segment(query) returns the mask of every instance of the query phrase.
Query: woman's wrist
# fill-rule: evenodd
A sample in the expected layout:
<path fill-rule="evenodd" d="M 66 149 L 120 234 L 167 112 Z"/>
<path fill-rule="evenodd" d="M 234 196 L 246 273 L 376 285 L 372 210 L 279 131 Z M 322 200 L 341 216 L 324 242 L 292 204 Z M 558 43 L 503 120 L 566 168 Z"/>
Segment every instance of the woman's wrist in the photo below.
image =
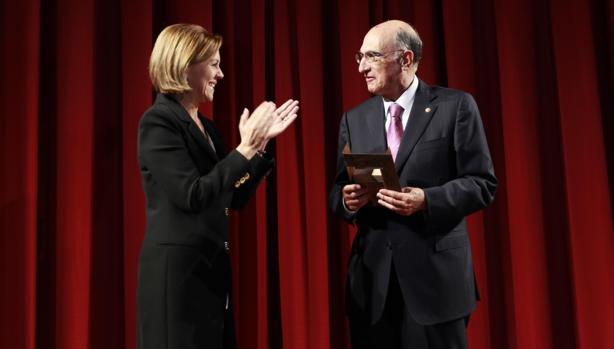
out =
<path fill-rule="evenodd" d="M 261 158 L 265 158 L 266 156 L 266 151 L 264 150 L 257 150 L 256 154 Z"/>
<path fill-rule="evenodd" d="M 249 160 L 258 152 L 258 149 L 255 148 L 248 145 L 242 144 L 240 144 L 236 149 L 236 150 Z"/>
<path fill-rule="evenodd" d="M 260 154 L 260 152 L 264 153 L 265 151 L 266 145 L 267 145 L 269 140 L 268 139 L 264 141 L 258 148 L 259 149 L 257 149 Z"/>

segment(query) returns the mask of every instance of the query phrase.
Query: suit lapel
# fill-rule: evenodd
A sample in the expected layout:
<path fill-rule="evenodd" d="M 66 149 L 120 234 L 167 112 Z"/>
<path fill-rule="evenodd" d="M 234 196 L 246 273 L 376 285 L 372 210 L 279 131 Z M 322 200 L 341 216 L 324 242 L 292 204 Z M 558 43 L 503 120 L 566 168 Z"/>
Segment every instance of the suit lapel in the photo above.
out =
<path fill-rule="evenodd" d="M 436 97 L 436 95 L 431 95 L 429 86 L 424 83 L 420 80 L 412 108 L 410 112 L 410 116 L 399 149 L 395 163 L 396 171 L 400 172 L 410 155 L 423 132 L 429 123 L 437 108 L 432 102 Z"/>

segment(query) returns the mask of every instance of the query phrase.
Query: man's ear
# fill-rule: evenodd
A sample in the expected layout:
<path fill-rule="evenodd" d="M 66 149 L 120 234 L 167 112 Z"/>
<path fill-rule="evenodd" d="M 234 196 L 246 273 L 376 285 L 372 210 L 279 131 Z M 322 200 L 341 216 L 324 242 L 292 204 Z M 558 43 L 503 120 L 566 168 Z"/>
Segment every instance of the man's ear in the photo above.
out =
<path fill-rule="evenodd" d="M 404 51 L 401 57 L 401 64 L 404 66 L 410 67 L 413 63 L 414 58 L 414 54 L 413 51 L 409 50 L 405 51 Z"/>

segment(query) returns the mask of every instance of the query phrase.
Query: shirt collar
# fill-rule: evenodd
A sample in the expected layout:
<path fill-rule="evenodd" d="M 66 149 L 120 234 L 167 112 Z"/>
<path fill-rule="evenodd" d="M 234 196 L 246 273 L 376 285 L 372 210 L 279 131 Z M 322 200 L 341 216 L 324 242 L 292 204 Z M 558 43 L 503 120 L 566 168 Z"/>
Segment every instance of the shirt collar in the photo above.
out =
<path fill-rule="evenodd" d="M 413 81 L 409 86 L 396 101 L 388 100 L 384 98 L 383 100 L 384 104 L 384 108 L 387 116 L 388 114 L 388 109 L 392 103 L 396 103 L 402 107 L 403 107 L 404 111 L 409 111 L 413 104 L 418 86 L 418 78 L 415 74 Z"/>

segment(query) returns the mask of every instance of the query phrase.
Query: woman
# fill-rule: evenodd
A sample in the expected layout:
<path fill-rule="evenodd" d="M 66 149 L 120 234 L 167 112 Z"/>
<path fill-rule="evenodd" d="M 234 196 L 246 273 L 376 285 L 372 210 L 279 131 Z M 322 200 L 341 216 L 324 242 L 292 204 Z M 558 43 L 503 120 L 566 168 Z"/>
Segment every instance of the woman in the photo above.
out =
<path fill-rule="evenodd" d="M 151 56 L 149 70 L 152 83 L 159 93 L 153 106 L 144 113 L 139 125 L 138 156 L 147 205 L 147 227 L 139 261 L 137 299 L 138 315 L 138 347 L 148 349 L 235 348 L 235 342 L 229 292 L 231 279 L 228 236 L 228 221 L 229 209 L 237 209 L 244 205 L 260 181 L 273 166 L 273 159 L 263 151 L 268 141 L 285 130 L 297 118 L 298 102 L 289 100 L 277 109 L 272 102 L 263 102 L 251 115 L 245 108 L 239 122 L 241 141 L 238 147 L 226 155 L 220 136 L 213 123 L 198 113 L 199 103 L 212 102 L 217 82 L 224 76 L 220 67 L 219 49 L 223 40 L 197 25 L 177 24 L 165 28 L 158 37 Z"/>

